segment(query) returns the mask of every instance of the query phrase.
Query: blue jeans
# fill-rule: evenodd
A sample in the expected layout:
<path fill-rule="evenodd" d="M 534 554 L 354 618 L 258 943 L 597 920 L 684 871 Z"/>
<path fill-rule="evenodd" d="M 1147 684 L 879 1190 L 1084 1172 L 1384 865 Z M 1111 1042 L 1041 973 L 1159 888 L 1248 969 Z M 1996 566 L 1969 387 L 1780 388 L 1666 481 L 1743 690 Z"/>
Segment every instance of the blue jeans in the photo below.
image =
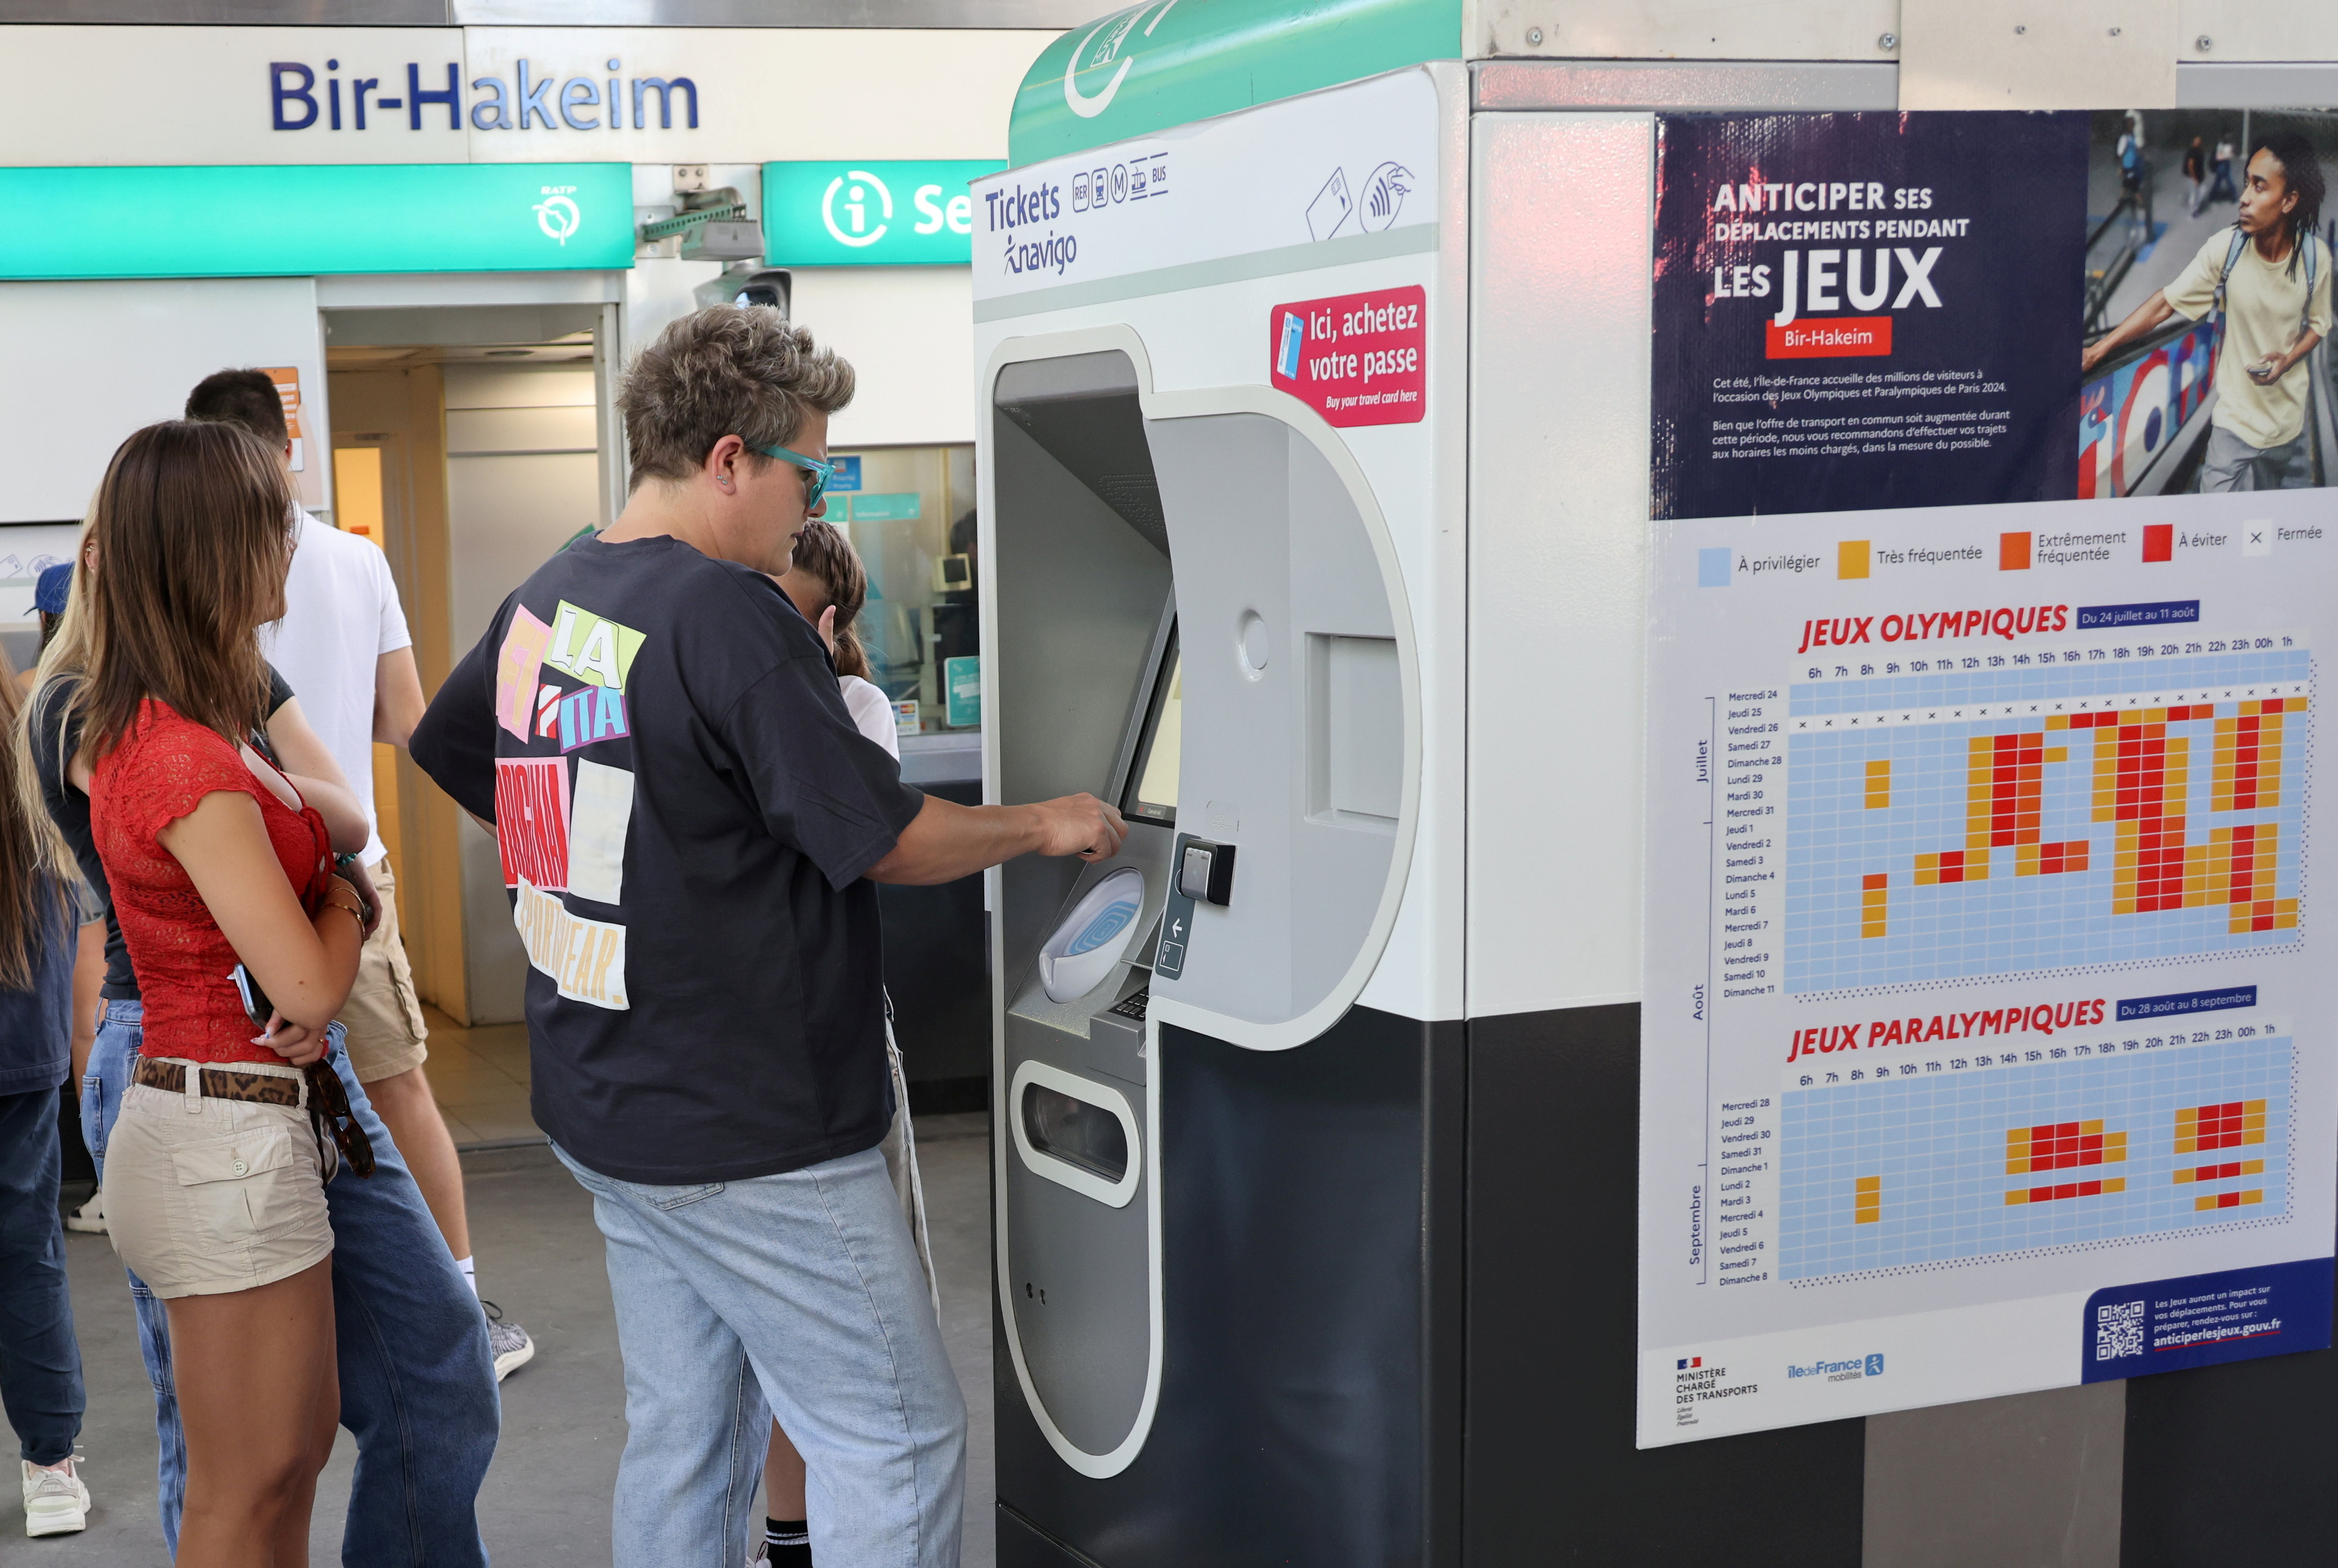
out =
<path fill-rule="evenodd" d="M 71 1456 L 86 1406 L 81 1361 L 74 1327 L 59 1210 L 61 1166 L 57 1091 L 54 1088 L 0 1096 L 0 1402 L 19 1439 L 21 1457 L 37 1465 L 54 1465 Z"/>
<path fill-rule="evenodd" d="M 807 1463 L 811 1551 L 817 1560 L 864 1568 L 955 1568 L 959 1554 L 967 1416 L 899 1201 L 878 1149 L 776 1176 L 686 1187 L 619 1182 L 555 1150 L 592 1196 L 605 1250 L 624 1360 L 629 1430 L 613 1507 L 615 1568 L 725 1568 L 744 1560 L 751 1510 L 774 1413 Z"/>
<path fill-rule="evenodd" d="M 344 1167 L 327 1190 L 335 1241 L 332 1261 L 342 1424 L 356 1438 L 358 1452 L 342 1552 L 347 1568 L 469 1568 L 487 1562 L 475 1515 L 476 1498 L 499 1435 L 499 1404 L 484 1318 L 387 1129 L 375 1113 L 343 1051 L 331 1057 L 356 1118 L 371 1141 L 378 1168 L 368 1180 Z M 186 1479 L 184 1442 L 173 1388 L 167 1319 L 161 1303 L 133 1273 L 129 1277 L 156 1407 L 160 1510 L 166 1544 L 174 1556 Z M 142 1040 L 142 1003 L 109 1000 L 81 1089 L 82 1122 L 102 1177 L 105 1150 Z"/>

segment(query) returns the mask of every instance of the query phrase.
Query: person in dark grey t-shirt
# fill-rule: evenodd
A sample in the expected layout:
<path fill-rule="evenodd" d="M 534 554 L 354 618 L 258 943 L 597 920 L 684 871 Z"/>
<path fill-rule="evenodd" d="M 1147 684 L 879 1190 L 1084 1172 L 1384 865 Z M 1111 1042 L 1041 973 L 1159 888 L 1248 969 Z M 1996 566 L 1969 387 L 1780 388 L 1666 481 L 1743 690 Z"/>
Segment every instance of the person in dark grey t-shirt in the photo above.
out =
<path fill-rule="evenodd" d="M 759 1452 L 775 1414 L 817 1482 L 810 1542 L 820 1561 L 953 1568 L 962 1509 L 965 1412 L 909 1236 L 878 1148 L 893 1112 L 884 1040 L 876 882 L 951 881 L 1025 853 L 1103 858 L 1116 851 L 1125 828 L 1114 809 L 1086 794 L 1030 806 L 968 808 L 920 795 L 848 716 L 825 643 L 775 584 L 827 480 L 827 418 L 851 397 L 853 371 L 773 309 L 718 307 L 673 322 L 632 366 L 622 397 L 634 486 L 616 523 L 555 554 L 503 603 L 485 636 L 450 674 L 411 740 L 416 763 L 494 833 L 526 952 L 534 1116 L 596 1204 L 625 1356 L 629 1437 L 619 1472 L 614 1544 L 617 1568 L 657 1568 L 692 1554 L 744 1562 L 752 1487 L 735 1485 L 735 1455 Z"/>

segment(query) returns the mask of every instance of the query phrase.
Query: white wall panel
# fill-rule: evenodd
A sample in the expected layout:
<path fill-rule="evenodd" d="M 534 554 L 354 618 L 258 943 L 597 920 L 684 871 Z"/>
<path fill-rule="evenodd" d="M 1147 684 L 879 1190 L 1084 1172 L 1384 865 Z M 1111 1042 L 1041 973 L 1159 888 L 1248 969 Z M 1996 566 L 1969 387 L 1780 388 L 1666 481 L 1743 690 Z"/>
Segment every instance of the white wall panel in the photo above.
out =
<path fill-rule="evenodd" d="M 2042 7 L 2025 0 L 1901 0 L 1903 37 L 1901 104 L 1908 110 L 2046 110 L 2171 106 L 2176 101 L 2177 0 L 2065 0 Z"/>
<path fill-rule="evenodd" d="M 323 506 L 330 443 L 315 436 L 329 428 L 314 285 L 309 279 L 0 282 L 0 522 L 79 519 L 119 442 L 144 424 L 180 416 L 188 393 L 201 377 L 223 368 L 294 366 L 300 370 L 310 439 L 298 488 L 306 505 Z"/>
<path fill-rule="evenodd" d="M 589 441 L 582 451 L 464 455 L 451 450 L 447 463 L 453 573 L 451 622 L 454 646 L 459 657 L 482 636 L 502 600 L 581 528 L 594 524 L 599 516 L 597 465 Z M 578 372 L 558 371 L 516 375 L 505 369 L 449 366 L 446 372 L 451 436 L 465 402 L 476 408 L 483 384 L 502 384 L 506 399 L 536 395 L 547 400 L 571 396 Z M 561 407 L 528 410 L 507 402 L 505 418 L 584 417 L 588 432 L 592 410 Z M 590 397 L 590 371 L 582 376 Z"/>
<path fill-rule="evenodd" d="M 447 450 L 450 456 L 497 454 L 594 453 L 597 448 L 595 409 L 587 406 L 579 407 L 449 409 L 447 415 Z"/>
<path fill-rule="evenodd" d="M 793 274 L 793 318 L 851 362 L 859 377 L 854 402 L 831 422 L 831 446 L 969 443 L 974 440 L 972 293 L 969 270 L 962 267 L 797 269 Z"/>
<path fill-rule="evenodd" d="M 2338 6 L 2309 0 L 2177 0 L 2179 54 L 2186 62 L 2338 62 Z M 2206 49 L 2199 46 L 2203 36 L 2209 41 Z"/>
<path fill-rule="evenodd" d="M 1487 115 L 1475 121 L 1474 291 L 1469 495 L 1469 1013 L 1481 1016 L 1636 999 L 1640 985 L 1645 558 L 1649 532 L 1650 218 L 1653 126 L 1647 115 Z"/>

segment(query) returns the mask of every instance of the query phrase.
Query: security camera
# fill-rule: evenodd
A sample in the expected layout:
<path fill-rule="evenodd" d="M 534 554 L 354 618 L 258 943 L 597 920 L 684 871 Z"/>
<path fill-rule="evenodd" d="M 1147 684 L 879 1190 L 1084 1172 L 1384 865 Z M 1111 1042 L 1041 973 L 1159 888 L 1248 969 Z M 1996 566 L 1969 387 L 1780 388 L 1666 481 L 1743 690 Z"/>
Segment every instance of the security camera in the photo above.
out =
<path fill-rule="evenodd" d="M 791 276 L 788 271 L 748 264 L 728 268 L 714 279 L 693 289 L 693 299 L 700 309 L 718 305 L 764 306 L 777 309 L 784 317 L 791 312 Z"/>

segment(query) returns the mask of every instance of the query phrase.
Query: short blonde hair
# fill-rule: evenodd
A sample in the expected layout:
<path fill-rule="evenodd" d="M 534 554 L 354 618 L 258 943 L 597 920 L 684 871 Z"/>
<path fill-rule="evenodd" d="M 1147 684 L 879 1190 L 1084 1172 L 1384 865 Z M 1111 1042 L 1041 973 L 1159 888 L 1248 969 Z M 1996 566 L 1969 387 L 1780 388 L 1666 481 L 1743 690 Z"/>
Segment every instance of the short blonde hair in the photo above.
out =
<path fill-rule="evenodd" d="M 736 435 L 751 448 L 792 446 L 809 411 L 833 414 L 850 403 L 856 377 L 851 366 L 830 349 L 816 347 L 811 333 L 771 307 L 715 306 L 674 320 L 632 362 L 617 402 L 626 427 L 635 487 L 644 479 L 682 480 L 697 472 L 712 447 L 725 435 Z"/>

